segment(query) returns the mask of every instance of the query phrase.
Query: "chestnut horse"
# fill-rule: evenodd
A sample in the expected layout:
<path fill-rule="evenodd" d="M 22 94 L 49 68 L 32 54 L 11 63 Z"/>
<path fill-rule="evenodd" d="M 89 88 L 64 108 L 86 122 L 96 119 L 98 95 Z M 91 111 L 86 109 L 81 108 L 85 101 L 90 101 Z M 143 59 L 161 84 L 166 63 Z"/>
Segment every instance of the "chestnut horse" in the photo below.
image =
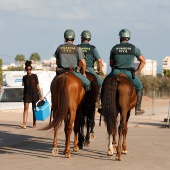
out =
<path fill-rule="evenodd" d="M 99 91 L 99 89 L 97 79 L 92 73 L 86 71 L 86 75 L 89 81 L 90 81 L 90 85 L 91 89 L 90 90 L 86 92 L 85 101 L 83 102 L 81 115 L 80 122 L 79 140 L 79 148 L 82 149 L 84 144 L 84 146 L 89 146 L 91 140 L 92 141 L 93 141 L 95 137 L 94 133 L 95 119 L 95 103 L 96 103 Z M 86 126 L 86 136 L 85 133 L 85 124 Z"/>
<path fill-rule="evenodd" d="M 78 142 L 79 123 L 79 119 L 81 112 L 81 105 L 84 99 L 85 94 L 85 90 L 84 90 L 82 81 L 72 73 L 71 73 L 66 72 L 54 78 L 52 82 L 51 87 L 52 101 L 51 114 L 53 114 L 53 119 L 51 123 L 51 120 L 48 126 L 43 129 L 47 130 L 51 128 L 54 128 L 54 137 L 52 153 L 55 157 L 58 153 L 57 142 L 57 133 L 59 128 L 64 120 L 64 128 L 66 140 L 64 154 L 65 152 L 65 157 L 69 158 L 71 156 L 70 147 L 70 139 L 72 131 L 73 124 L 74 122 L 74 146 L 73 151 L 79 151 Z"/>
<path fill-rule="evenodd" d="M 107 155 L 113 155 L 113 151 L 117 149 L 116 160 L 121 160 L 121 153 L 127 154 L 126 136 L 127 134 L 127 128 L 128 120 L 130 116 L 131 108 L 132 110 L 135 106 L 137 101 L 136 92 L 135 88 L 129 78 L 128 78 L 123 74 L 118 74 L 114 76 L 113 76 L 105 81 L 102 88 L 101 96 L 102 104 L 102 108 L 101 112 L 104 117 L 104 121 L 107 127 L 107 131 L 109 136 L 108 151 Z M 118 115 L 120 112 L 120 123 L 118 129 L 118 135 L 119 135 L 117 148 L 116 145 L 117 125 L 118 121 L 117 123 Z M 123 136 L 123 140 L 122 142 L 122 138 Z M 111 137 L 112 135 L 113 139 Z"/>

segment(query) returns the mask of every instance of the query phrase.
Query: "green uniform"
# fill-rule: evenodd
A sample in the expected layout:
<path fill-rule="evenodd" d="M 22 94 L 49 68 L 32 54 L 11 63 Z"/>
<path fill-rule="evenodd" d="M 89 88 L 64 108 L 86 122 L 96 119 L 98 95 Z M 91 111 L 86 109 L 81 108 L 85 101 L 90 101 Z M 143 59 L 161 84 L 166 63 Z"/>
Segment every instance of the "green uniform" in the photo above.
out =
<path fill-rule="evenodd" d="M 84 42 L 80 44 L 77 46 L 81 47 L 83 52 L 85 56 L 86 66 L 86 68 L 88 71 L 96 76 L 98 83 L 98 84 L 101 88 L 103 82 L 97 73 L 95 72 L 94 67 L 94 62 L 99 59 L 101 59 L 101 58 L 95 46 L 88 44 L 90 43 Z"/>
<path fill-rule="evenodd" d="M 75 70 L 74 71 L 73 73 L 82 80 L 83 83 L 87 90 L 90 85 L 90 81 L 79 72 L 76 72 L 78 65 L 79 61 L 81 61 L 84 57 L 83 53 L 80 47 L 77 46 L 72 43 L 66 43 L 61 45 L 57 48 L 57 49 L 54 55 L 58 60 L 58 68 L 67 68 L 71 67 Z"/>
<path fill-rule="evenodd" d="M 123 73 L 128 76 L 127 77 L 131 79 L 132 83 L 133 83 L 137 90 L 140 89 L 142 89 L 142 84 L 138 77 L 135 74 L 135 78 L 133 79 L 131 71 L 126 70 L 126 68 L 134 68 L 134 61 L 135 57 L 140 57 L 142 55 L 139 49 L 137 48 L 133 45 L 127 42 L 122 42 L 119 44 L 115 45 L 112 49 L 110 53 L 110 60 L 113 60 L 114 64 L 114 67 L 111 72 L 105 79 L 106 80 L 112 76 L 117 74 L 121 72 L 122 73 Z"/>

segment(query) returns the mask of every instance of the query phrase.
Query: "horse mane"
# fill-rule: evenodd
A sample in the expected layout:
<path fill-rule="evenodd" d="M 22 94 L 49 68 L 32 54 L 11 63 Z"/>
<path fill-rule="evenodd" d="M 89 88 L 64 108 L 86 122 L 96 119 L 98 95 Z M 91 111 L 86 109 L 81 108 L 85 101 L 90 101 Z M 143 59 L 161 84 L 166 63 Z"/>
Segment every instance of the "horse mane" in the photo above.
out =
<path fill-rule="evenodd" d="M 112 134 L 113 130 L 117 123 L 117 116 L 118 112 L 116 100 L 117 95 L 118 83 L 117 78 L 118 77 L 114 76 L 110 78 L 104 83 L 102 90 L 102 114 L 104 117 L 104 121 L 107 126 L 108 133 L 111 134 Z"/>

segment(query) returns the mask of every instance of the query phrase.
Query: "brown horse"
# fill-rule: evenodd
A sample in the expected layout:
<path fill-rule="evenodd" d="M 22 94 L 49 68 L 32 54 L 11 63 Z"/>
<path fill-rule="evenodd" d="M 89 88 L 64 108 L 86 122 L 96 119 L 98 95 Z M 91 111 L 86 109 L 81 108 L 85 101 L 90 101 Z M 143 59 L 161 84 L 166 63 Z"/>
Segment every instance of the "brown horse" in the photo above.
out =
<path fill-rule="evenodd" d="M 114 150 L 117 149 L 116 159 L 117 160 L 121 160 L 121 153 L 122 153 L 126 154 L 127 152 L 126 140 L 127 130 L 128 118 L 129 120 L 131 110 L 135 107 L 137 99 L 136 96 L 136 92 L 135 88 L 130 80 L 123 74 L 119 74 L 117 75 L 110 77 L 112 78 L 107 79 L 103 85 L 101 94 L 102 106 L 102 115 L 104 116 L 104 120 L 107 127 L 107 131 L 109 136 L 108 151 L 107 155 L 113 155 Z M 118 115 L 120 112 L 120 123 L 118 129 L 118 133 L 119 135 L 117 148 L 116 147 L 117 123 L 117 121 Z M 113 138 L 112 140 L 111 136 L 112 134 Z M 123 136 L 123 140 L 122 142 L 122 138 Z M 121 147 L 122 144 L 122 149 Z"/>
<path fill-rule="evenodd" d="M 77 151 L 79 150 L 78 143 L 79 120 L 80 115 L 81 111 L 81 105 L 84 99 L 85 92 L 82 81 L 77 77 L 74 74 L 66 72 L 54 78 L 52 82 L 51 87 L 52 101 L 51 114 L 53 114 L 53 118 L 52 122 L 50 122 L 48 126 L 44 128 L 46 130 L 52 128 L 54 128 L 54 137 L 52 153 L 55 157 L 58 153 L 57 142 L 57 133 L 59 128 L 64 120 L 64 128 L 66 140 L 64 154 L 65 152 L 65 157 L 69 158 L 71 156 L 70 147 L 70 137 L 72 132 L 73 122 L 74 124 L 74 146 L 73 151 Z"/>
<path fill-rule="evenodd" d="M 83 149 L 83 145 L 86 146 L 88 146 L 90 143 L 90 141 L 94 140 L 95 136 L 94 134 L 95 118 L 95 103 L 96 103 L 99 91 L 99 89 L 97 79 L 92 73 L 88 72 L 86 72 L 86 75 L 88 79 L 90 82 L 90 87 L 91 87 L 90 91 L 88 91 L 86 92 L 85 101 L 83 102 L 81 115 L 80 122 L 79 140 L 79 148 Z M 86 124 L 87 131 L 86 132 L 86 136 L 84 132 L 85 128 L 85 125 Z"/>

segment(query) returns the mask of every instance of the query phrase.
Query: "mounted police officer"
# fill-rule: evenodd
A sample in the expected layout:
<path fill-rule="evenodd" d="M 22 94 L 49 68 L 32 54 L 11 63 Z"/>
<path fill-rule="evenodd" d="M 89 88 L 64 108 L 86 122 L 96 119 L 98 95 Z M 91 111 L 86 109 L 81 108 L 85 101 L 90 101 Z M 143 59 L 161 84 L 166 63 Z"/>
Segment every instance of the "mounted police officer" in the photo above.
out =
<path fill-rule="evenodd" d="M 129 30 L 127 29 L 122 29 L 119 33 L 120 40 L 120 44 L 115 45 L 112 49 L 110 53 L 110 65 L 112 69 L 111 73 L 105 78 L 105 80 L 112 76 L 117 74 L 121 72 L 122 73 L 126 75 L 132 82 L 136 88 L 137 99 L 137 103 L 135 107 L 135 115 L 140 115 L 144 113 L 144 110 L 141 109 L 142 93 L 142 84 L 140 80 L 137 76 L 137 75 L 143 68 L 146 62 L 144 56 L 143 56 L 138 48 L 132 44 L 131 45 L 128 41 L 130 40 L 131 36 L 131 34 Z M 134 68 L 134 59 L 136 56 L 139 62 L 140 62 L 136 71 Z"/>
<path fill-rule="evenodd" d="M 81 44 L 77 45 L 80 47 L 81 47 L 83 52 L 85 56 L 86 66 L 86 70 L 87 70 L 91 73 L 95 75 L 97 79 L 99 88 L 99 98 L 100 100 L 100 95 L 101 87 L 103 82 L 99 75 L 102 73 L 102 60 L 95 46 L 94 46 L 90 44 L 89 43 L 90 39 L 91 41 L 91 34 L 88 30 L 84 30 L 81 34 Z M 98 72 L 96 73 L 94 69 L 94 65 L 95 61 L 97 61 L 98 67 Z"/>
<path fill-rule="evenodd" d="M 64 33 L 65 44 L 60 45 L 55 52 L 54 55 L 56 58 L 57 72 L 59 72 L 61 70 L 69 71 L 73 72 L 74 75 L 81 79 L 84 85 L 86 91 L 89 91 L 90 87 L 90 82 L 86 77 L 86 72 L 85 74 L 86 68 L 86 63 L 84 59 L 84 55 L 81 48 L 73 44 L 73 42 L 75 38 L 75 33 L 73 30 L 69 29 L 67 29 Z M 82 74 L 80 73 L 79 68 L 79 64 L 81 64 L 82 68 Z"/>

